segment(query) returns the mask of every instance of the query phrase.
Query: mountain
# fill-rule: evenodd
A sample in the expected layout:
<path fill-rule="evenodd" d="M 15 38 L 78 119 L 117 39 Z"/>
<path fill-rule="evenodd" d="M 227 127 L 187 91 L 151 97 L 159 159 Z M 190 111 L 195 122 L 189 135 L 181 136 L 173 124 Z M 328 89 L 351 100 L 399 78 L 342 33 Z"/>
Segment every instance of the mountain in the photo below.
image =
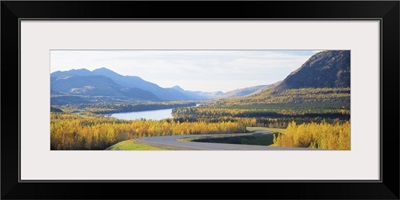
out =
<path fill-rule="evenodd" d="M 304 88 L 346 88 L 350 87 L 350 50 L 330 50 L 328 51 L 323 51 L 316 54 L 311 57 L 298 69 L 294 71 L 286 77 L 283 81 L 276 89 L 277 90 L 291 89 Z"/>
<path fill-rule="evenodd" d="M 121 93 L 128 97 L 133 98 L 139 98 L 144 100 L 155 101 L 160 101 L 160 98 L 154 94 L 148 91 L 133 87 L 134 88 L 125 88 L 121 89 Z"/>
<path fill-rule="evenodd" d="M 135 100 L 142 101 L 156 101 L 161 100 L 151 92 L 132 87 L 133 88 L 129 88 L 123 87 L 117 84 L 111 79 L 107 77 L 98 75 L 89 76 L 63 75 L 59 74 L 56 76 L 51 77 L 51 94 L 53 97 L 57 96 L 56 101 L 61 103 L 66 102 L 78 102 L 82 101 L 82 97 L 78 97 L 81 96 L 104 97 L 118 98 Z"/>
<path fill-rule="evenodd" d="M 249 97 L 249 95 L 253 95 L 261 93 L 268 90 L 268 89 L 273 88 L 273 87 L 278 85 L 282 83 L 282 81 L 278 81 L 278 82 L 264 86 L 265 87 L 262 87 L 254 92 L 248 95 Z"/>
<path fill-rule="evenodd" d="M 113 80 L 118 84 L 125 87 L 135 87 L 144 90 L 148 91 L 154 94 L 159 98 L 163 100 L 187 100 L 191 99 L 191 98 L 180 92 L 175 90 L 171 90 L 164 88 L 161 87 L 156 84 L 146 81 L 137 76 L 124 76 L 116 73 L 106 68 L 100 68 L 95 70 L 94 71 L 93 69 L 92 74 L 98 75 L 102 75 L 110 78 Z"/>
<path fill-rule="evenodd" d="M 61 75 L 56 77 L 51 77 L 51 90 L 67 94 L 82 94 L 96 96 L 123 96 L 119 91 L 119 86 L 109 78 L 102 76 L 87 76 L 65 75 L 66 76 Z"/>
<path fill-rule="evenodd" d="M 201 99 L 209 99 L 216 98 L 223 94 L 224 93 L 220 91 L 210 92 L 195 91 L 185 90 L 183 89 L 179 86 L 175 86 L 171 88 L 168 89 L 172 89 L 180 92 L 186 95 L 192 99 L 200 100 Z"/>
<path fill-rule="evenodd" d="M 214 98 L 216 98 L 223 94 L 223 92 L 222 91 L 208 92 L 195 91 L 193 91 L 199 95 L 209 99 Z"/>
<path fill-rule="evenodd" d="M 53 95 L 62 95 L 65 94 L 57 91 L 55 91 L 51 89 L 50 94 Z"/>
<path fill-rule="evenodd" d="M 229 98 L 223 99 L 218 102 L 218 106 L 239 105 L 283 105 L 298 106 L 302 108 L 309 107 L 315 108 L 319 106 L 324 106 L 334 108 L 350 108 L 350 51 L 329 50 L 318 53 L 312 56 L 301 66 L 296 70 L 291 73 L 282 81 L 268 88 L 263 88 L 249 95 L 238 98 Z"/>
<path fill-rule="evenodd" d="M 156 84 L 146 81 L 136 76 L 124 76 L 114 72 L 106 68 L 101 68 L 91 71 L 83 69 L 64 71 L 59 71 L 51 73 L 52 82 L 51 87 L 54 92 L 58 92 L 89 95 L 96 96 L 101 96 L 130 97 L 135 99 L 148 100 L 190 100 L 191 98 L 176 90 L 167 89 L 161 87 Z"/>
<path fill-rule="evenodd" d="M 276 84 L 272 84 L 268 85 L 261 85 L 250 87 L 243 88 L 230 91 L 227 92 L 217 97 L 220 98 L 224 98 L 235 97 L 251 95 L 257 92 L 261 92 L 275 85 Z"/>
<path fill-rule="evenodd" d="M 175 86 L 174 86 L 171 88 L 169 89 L 173 89 L 181 92 L 185 92 L 185 90 L 179 86 L 177 85 Z"/>
<path fill-rule="evenodd" d="M 51 77 L 56 77 L 68 75 L 83 76 L 88 76 L 92 75 L 91 71 L 90 71 L 86 69 L 72 69 L 68 71 L 58 71 L 51 73 Z"/>
<path fill-rule="evenodd" d="M 218 98 L 229 99 L 229 97 L 242 97 L 244 101 L 262 103 L 270 102 L 274 103 L 295 102 L 302 98 L 302 101 L 312 102 L 315 97 L 310 93 L 315 93 L 323 101 L 334 96 L 341 97 L 340 102 L 349 102 L 350 89 L 350 51 L 342 50 L 332 50 L 320 52 L 312 56 L 301 66 L 296 70 L 291 73 L 281 82 L 271 85 L 263 85 L 239 89 L 223 93 L 219 91 L 215 92 L 206 92 L 185 90 L 178 86 L 170 88 L 163 88 L 154 83 L 144 80 L 137 76 L 124 76 L 114 72 L 106 68 L 101 68 L 91 71 L 84 69 L 77 69 L 66 71 L 59 71 L 51 73 L 51 88 L 52 102 L 65 103 L 110 101 L 148 101 L 183 100 L 192 100 Z M 330 88 L 333 90 L 320 90 L 317 88 Z"/>

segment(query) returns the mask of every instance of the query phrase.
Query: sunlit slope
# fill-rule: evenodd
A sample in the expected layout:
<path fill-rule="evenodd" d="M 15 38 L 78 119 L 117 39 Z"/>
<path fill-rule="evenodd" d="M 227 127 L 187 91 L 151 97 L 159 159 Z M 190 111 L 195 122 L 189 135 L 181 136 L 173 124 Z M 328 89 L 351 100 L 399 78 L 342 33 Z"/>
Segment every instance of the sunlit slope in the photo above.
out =
<path fill-rule="evenodd" d="M 337 108 L 350 108 L 350 51 L 324 51 L 314 55 L 301 66 L 301 67 L 290 74 L 279 84 L 263 92 L 245 97 L 228 99 L 216 102 L 217 107 L 227 107 L 244 105 L 283 104 L 295 106 Z"/>
<path fill-rule="evenodd" d="M 334 50 L 332 51 L 326 51 L 320 52 L 314 55 L 307 60 L 301 67 L 294 71 L 285 78 L 282 83 L 277 86 L 275 90 L 293 89 L 304 88 L 350 88 L 350 51 L 340 51 Z"/>
<path fill-rule="evenodd" d="M 324 51 L 314 55 L 305 62 L 301 67 L 290 74 L 279 84 L 259 93 L 243 97 L 237 97 L 221 99 L 202 107 L 173 109 L 173 116 L 181 118 L 193 118 L 197 117 L 204 118 L 231 117 L 246 117 L 269 118 L 314 118 L 318 117 L 336 119 L 350 119 L 350 51 Z"/>

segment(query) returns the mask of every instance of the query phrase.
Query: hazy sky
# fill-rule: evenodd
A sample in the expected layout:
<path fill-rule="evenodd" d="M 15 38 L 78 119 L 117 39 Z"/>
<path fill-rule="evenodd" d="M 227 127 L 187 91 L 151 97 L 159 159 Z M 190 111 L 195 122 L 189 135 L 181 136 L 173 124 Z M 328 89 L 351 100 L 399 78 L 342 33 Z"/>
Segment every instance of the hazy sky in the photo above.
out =
<path fill-rule="evenodd" d="M 230 51 L 170 51 L 136 50 L 126 51 L 116 50 L 110 51 L 106 50 L 96 51 L 71 51 L 51 50 L 51 72 L 85 68 L 89 70 L 105 67 L 120 74 L 125 75 L 139 76 L 143 79 L 157 84 L 162 87 L 170 87 L 178 85 L 187 90 L 210 91 L 227 91 L 251 86 L 269 84 L 282 80 L 293 71 L 301 66 L 304 62 L 319 50 L 300 51 L 296 50 L 290 51 L 250 50 Z"/>

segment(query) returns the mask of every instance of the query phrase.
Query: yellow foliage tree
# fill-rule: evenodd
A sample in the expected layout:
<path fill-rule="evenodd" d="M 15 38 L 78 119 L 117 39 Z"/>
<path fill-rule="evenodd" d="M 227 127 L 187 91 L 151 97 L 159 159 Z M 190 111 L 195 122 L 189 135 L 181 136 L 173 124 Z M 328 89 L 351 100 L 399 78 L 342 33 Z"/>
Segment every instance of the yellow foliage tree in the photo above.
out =
<path fill-rule="evenodd" d="M 294 122 L 290 123 L 287 128 L 285 134 L 280 134 L 274 138 L 274 145 L 278 146 L 287 147 L 296 147 L 317 148 L 322 149 L 345 150 L 350 150 L 351 146 L 350 123 L 351 122 L 347 121 L 341 124 L 340 123 L 330 124 L 323 122 L 318 124 L 316 123 L 302 124 L 298 125 Z"/>

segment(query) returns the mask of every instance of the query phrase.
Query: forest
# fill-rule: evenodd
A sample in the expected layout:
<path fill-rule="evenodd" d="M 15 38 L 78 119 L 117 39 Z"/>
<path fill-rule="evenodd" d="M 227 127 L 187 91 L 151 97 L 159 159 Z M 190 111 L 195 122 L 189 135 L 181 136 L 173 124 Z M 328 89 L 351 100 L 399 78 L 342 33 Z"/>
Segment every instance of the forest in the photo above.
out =
<path fill-rule="evenodd" d="M 350 122 L 348 121 L 342 124 L 339 123 L 329 124 L 325 122 L 319 123 L 320 124 L 314 122 L 307 124 L 297 124 L 294 122 L 289 123 L 284 135 L 283 133 L 274 138 L 274 145 L 278 146 L 287 147 L 298 147 L 315 148 L 335 150 L 350 150 Z"/>
<path fill-rule="evenodd" d="M 262 94 L 244 98 L 233 98 L 202 101 L 176 101 L 137 103 L 116 103 L 76 104 L 51 107 L 51 150 L 103 150 L 117 143 L 122 141 L 146 137 L 176 135 L 205 134 L 245 133 L 247 127 L 262 127 L 287 129 L 285 133 L 281 133 L 273 140 L 274 146 L 349 150 L 350 146 L 350 106 L 349 98 L 350 88 L 306 88 L 288 90 L 272 95 L 273 91 L 267 91 L 268 95 Z M 125 112 L 160 109 L 173 108 L 172 113 L 173 118 L 158 121 L 154 120 L 124 120 L 103 116 L 108 113 Z"/>
<path fill-rule="evenodd" d="M 183 122 L 171 120 L 162 120 L 158 121 L 154 120 L 120 120 L 99 115 L 87 113 L 79 114 L 55 113 L 51 113 L 51 150 L 103 150 L 112 145 L 118 142 L 130 139 L 145 137 L 173 135 L 202 134 L 211 134 L 230 133 L 245 132 L 247 126 L 253 126 L 257 123 L 255 119 L 236 119 L 235 121 L 207 122 L 202 121 L 194 122 Z"/>
<path fill-rule="evenodd" d="M 52 111 L 57 111 L 76 112 L 80 112 L 84 111 L 99 114 L 104 114 L 122 112 L 126 112 L 143 111 L 150 110 L 165 109 L 172 108 L 187 107 L 196 106 L 196 103 L 192 101 L 167 101 L 163 102 L 129 103 L 106 103 L 86 104 L 82 103 L 78 104 L 54 105 L 51 107 Z"/>
<path fill-rule="evenodd" d="M 274 105 L 267 108 L 216 108 L 210 102 L 210 106 L 186 107 L 172 109 L 174 118 L 161 120 L 123 120 L 105 116 L 96 112 L 111 108 L 115 109 L 120 107 L 124 108 L 128 105 L 113 104 L 96 106 L 92 105 L 86 109 L 78 106 L 65 106 L 61 108 L 52 108 L 51 117 L 51 150 L 103 150 L 121 141 L 146 137 L 176 135 L 205 134 L 244 133 L 247 127 L 257 127 L 280 128 L 286 129 L 285 133 L 280 133 L 274 140 L 274 146 L 331 149 L 350 149 L 350 133 L 349 110 L 345 109 L 319 109 L 313 110 L 280 108 Z M 185 103 L 179 104 L 175 103 L 171 105 L 193 105 L 193 103 Z"/>
<path fill-rule="evenodd" d="M 298 68 L 290 73 L 285 79 L 267 87 L 250 87 L 255 89 L 248 93 L 244 92 L 236 92 L 239 96 L 224 96 L 224 92 L 206 92 L 185 90 L 178 86 L 170 88 L 162 88 L 155 84 L 135 76 L 125 76 L 104 68 L 91 71 L 84 69 L 52 73 L 50 132 L 51 143 L 50 148 L 54 150 L 103 150 L 122 141 L 155 136 L 238 133 L 247 133 L 249 127 L 262 127 L 275 131 L 272 146 L 344 150 L 351 150 L 350 123 L 351 116 L 350 103 L 350 50 L 326 50 L 314 54 Z M 115 113 L 158 110 L 159 109 L 173 109 L 167 119 L 157 120 L 149 120 L 134 118 L 136 120 L 124 120 L 106 116 Z M 248 88 L 238 88 L 232 91 L 249 91 Z"/>

